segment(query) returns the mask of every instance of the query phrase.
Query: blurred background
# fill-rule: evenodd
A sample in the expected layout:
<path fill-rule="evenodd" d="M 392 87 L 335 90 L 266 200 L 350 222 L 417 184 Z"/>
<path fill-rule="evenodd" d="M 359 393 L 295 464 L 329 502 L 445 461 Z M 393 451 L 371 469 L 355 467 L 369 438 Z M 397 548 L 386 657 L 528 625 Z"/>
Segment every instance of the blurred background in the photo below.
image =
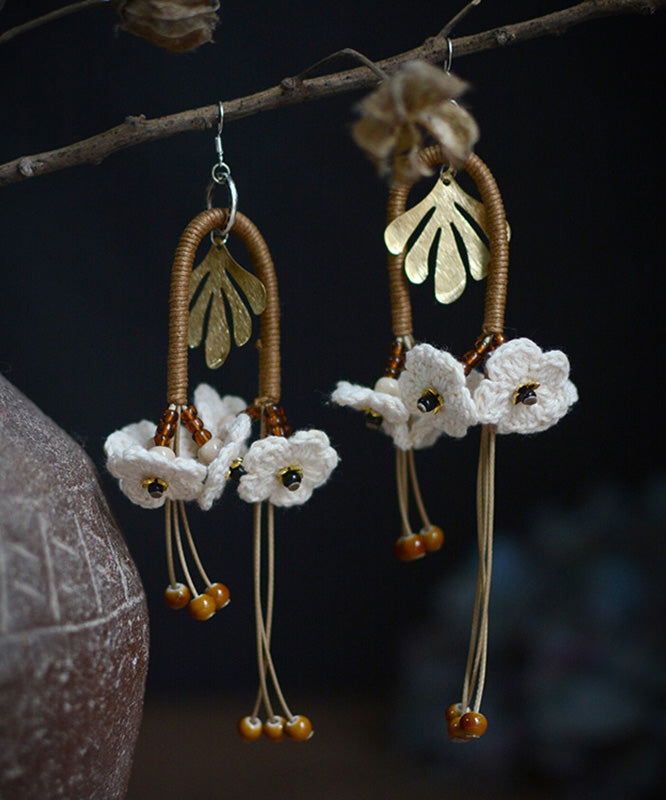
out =
<path fill-rule="evenodd" d="M 311 717 L 318 733 L 307 745 L 244 744 L 235 735 L 235 719 L 251 711 L 256 682 L 252 609 L 251 510 L 229 492 L 208 515 L 192 510 L 191 522 L 211 575 L 230 586 L 233 603 L 204 626 L 165 607 L 162 515 L 130 505 L 104 470 L 103 443 L 109 432 L 141 418 L 156 419 L 164 406 L 168 286 L 171 257 L 182 228 L 200 211 L 214 155 L 213 130 L 189 133 L 122 151 L 98 165 L 68 169 L 1 189 L 0 371 L 83 446 L 98 466 L 111 504 L 143 579 L 151 615 L 151 657 L 144 720 L 129 797 L 243 796 L 265 790 L 277 798 L 440 798 L 474 792 L 477 797 L 654 798 L 664 775 L 663 581 L 666 493 L 661 412 L 664 384 L 659 356 L 663 337 L 663 48 L 666 14 L 599 19 L 554 36 L 453 60 L 453 71 L 472 84 L 465 101 L 482 129 L 477 152 L 491 167 L 502 191 L 513 234 L 506 331 L 567 352 L 581 400 L 557 427 L 533 437 L 507 436 L 498 440 L 496 563 L 491 603 L 489 674 L 483 708 L 491 725 L 484 739 L 465 749 L 450 744 L 442 718 L 445 707 L 460 698 L 475 580 L 475 485 L 478 433 L 439 443 L 417 457 L 426 505 L 447 536 L 442 551 L 409 565 L 395 561 L 391 547 L 399 532 L 391 442 L 366 430 L 359 415 L 331 406 L 327 399 L 339 378 L 370 385 L 382 372 L 391 336 L 383 234 L 387 188 L 348 135 L 359 94 L 259 114 L 224 126 L 225 154 L 240 193 L 239 208 L 258 225 L 271 249 L 280 281 L 284 405 L 292 426 L 325 429 L 343 459 L 332 479 L 303 507 L 277 513 L 278 556 L 273 655 L 291 707 Z M 141 113 L 153 118 L 270 88 L 340 47 L 352 47 L 377 60 L 416 47 L 443 27 L 463 3 L 340 1 L 330 6 L 296 0 L 289 3 L 223 3 L 214 44 L 176 56 L 120 30 L 112 8 L 90 9 L 0 45 L 0 161 L 69 145 Z M 438 306 L 429 281 L 412 289 L 416 336 L 461 356 L 480 331 L 484 286 L 473 284 L 453 307 Z M 200 350 L 190 356 L 190 379 L 251 400 L 256 392 L 256 352 L 250 347 L 234 351 L 220 371 L 207 371 Z M 486 0 L 455 31 L 464 35 L 559 10 L 565 2 Z M 7 0 L 0 12 L 0 31 L 64 4 Z"/>

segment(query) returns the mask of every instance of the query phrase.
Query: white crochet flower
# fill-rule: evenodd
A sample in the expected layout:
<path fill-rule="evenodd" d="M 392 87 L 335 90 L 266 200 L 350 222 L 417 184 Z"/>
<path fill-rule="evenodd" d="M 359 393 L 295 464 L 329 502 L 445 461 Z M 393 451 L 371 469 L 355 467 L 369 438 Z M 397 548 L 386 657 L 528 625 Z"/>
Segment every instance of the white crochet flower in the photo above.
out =
<path fill-rule="evenodd" d="M 412 417 L 412 432 L 421 431 L 424 439 L 429 438 L 434 441 L 443 433 L 453 437 L 463 437 L 470 426 L 477 423 L 477 414 L 464 371 L 464 366 L 449 353 L 438 349 L 428 344 L 420 344 L 406 352 L 405 367 L 398 380 L 400 395 Z"/>
<path fill-rule="evenodd" d="M 558 422 L 578 399 L 576 387 L 569 379 L 570 366 L 567 356 L 561 351 L 544 352 L 532 341 L 526 338 L 518 338 L 500 345 L 489 357 L 485 366 L 485 377 L 474 392 L 474 400 L 481 424 L 496 424 L 498 433 L 529 433 L 543 431 Z"/>
<path fill-rule="evenodd" d="M 220 396 L 216 390 L 208 384 L 203 383 L 198 385 L 194 392 L 193 402 L 204 425 L 214 436 L 224 439 L 222 428 L 231 422 L 242 412 L 246 411 L 247 403 L 243 398 L 231 395 Z"/>
<path fill-rule="evenodd" d="M 331 446 L 327 435 L 320 429 L 295 432 L 291 437 L 268 436 L 253 443 L 243 460 L 243 467 L 246 472 L 239 480 L 238 493 L 243 500 L 253 503 L 268 500 L 274 505 L 285 507 L 302 504 L 309 499 L 315 489 L 327 481 L 339 460 L 337 453 Z"/>
<path fill-rule="evenodd" d="M 338 382 L 336 390 L 331 394 L 331 400 L 341 406 L 347 406 L 360 411 L 373 412 L 381 417 L 381 424 L 376 428 L 392 438 L 396 447 L 407 450 L 411 448 L 409 422 L 409 413 L 403 401 L 398 395 L 398 382 L 390 378 L 382 378 L 377 384 L 391 390 L 373 389 L 344 381 Z"/>
<path fill-rule="evenodd" d="M 198 500 L 199 506 L 204 510 L 209 510 L 214 502 L 221 496 L 225 488 L 230 468 L 234 461 L 244 456 L 247 451 L 246 441 L 251 431 L 251 420 L 248 414 L 242 413 L 226 422 L 218 431 L 218 436 L 222 443 L 220 451 L 208 467 L 208 474 L 201 494 Z"/>
<path fill-rule="evenodd" d="M 167 498 L 173 500 L 191 500 L 200 496 L 206 476 L 206 467 L 190 455 L 177 456 L 168 448 L 154 446 L 155 424 L 147 419 L 137 423 L 131 424 L 113 433 L 107 438 L 104 449 L 107 456 L 107 467 L 110 473 L 119 480 L 120 489 L 133 502 L 145 508 L 156 508 L 162 506 Z M 149 494 L 149 486 L 152 481 L 160 482 L 161 494 L 157 496 Z"/>

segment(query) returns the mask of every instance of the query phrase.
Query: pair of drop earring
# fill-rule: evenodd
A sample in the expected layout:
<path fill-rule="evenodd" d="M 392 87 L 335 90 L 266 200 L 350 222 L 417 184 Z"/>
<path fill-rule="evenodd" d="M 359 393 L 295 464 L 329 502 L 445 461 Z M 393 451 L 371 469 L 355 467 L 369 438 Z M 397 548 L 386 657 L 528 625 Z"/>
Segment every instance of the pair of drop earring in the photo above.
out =
<path fill-rule="evenodd" d="M 388 364 L 372 388 L 341 380 L 331 397 L 334 403 L 363 412 L 368 426 L 391 437 L 396 451 L 396 484 L 402 532 L 393 547 L 398 558 L 411 562 L 443 546 L 444 532 L 429 521 L 417 479 L 414 451 L 432 446 L 444 437 L 463 438 L 471 427 L 481 425 L 476 495 L 479 562 L 469 645 L 460 702 L 452 703 L 443 714 L 450 738 L 458 743 L 477 739 L 487 731 L 487 720 L 480 711 L 487 665 L 489 608 L 494 516 L 496 434 L 539 432 L 553 426 L 577 400 L 577 390 L 569 378 L 569 361 L 562 351 L 545 352 L 528 338 L 505 339 L 504 328 L 510 233 L 500 192 L 490 170 L 476 154 L 468 155 L 461 168 L 472 178 L 480 194 L 481 203 L 465 193 L 456 182 L 449 155 L 443 147 L 422 148 L 417 157 L 422 174 L 441 169 L 430 194 L 406 213 L 405 204 L 414 180 L 394 180 L 389 193 L 386 238 L 393 335 Z M 479 337 L 460 359 L 427 343 L 417 343 L 413 330 L 409 282 L 420 284 L 427 278 L 429 260 L 435 263 L 434 287 L 437 300 L 448 304 L 462 295 L 466 282 L 465 265 L 476 280 L 487 276 L 484 316 Z M 412 528 L 409 513 L 410 490 L 421 521 L 420 531 Z"/>
<path fill-rule="evenodd" d="M 171 608 L 188 607 L 195 619 L 208 619 L 230 599 L 226 585 L 210 581 L 198 555 L 185 510 L 185 502 L 194 500 L 208 510 L 231 482 L 242 499 L 253 504 L 254 599 L 259 690 L 253 712 L 240 721 L 239 730 L 244 739 L 308 739 L 313 729 L 307 717 L 292 714 L 280 687 L 270 649 L 273 613 L 275 532 L 273 507 L 302 504 L 329 478 L 339 459 L 325 433 L 314 429 L 292 433 L 280 403 L 280 360 L 277 281 L 268 249 L 255 226 L 236 210 L 237 192 L 221 153 L 222 106 L 216 144 L 219 160 L 213 170 L 213 181 L 229 188 L 230 205 L 224 210 L 209 207 L 186 227 L 175 254 L 171 282 L 167 406 L 156 428 L 147 420 L 111 434 L 106 445 L 108 467 L 130 499 L 145 507 L 166 506 L 165 533 L 169 582 L 165 595 Z M 401 561 L 413 561 L 444 546 L 444 534 L 426 512 L 417 477 L 414 452 L 447 437 L 460 438 L 478 424 L 481 429 L 476 495 L 479 562 L 471 630 L 461 698 L 443 713 L 450 737 L 458 743 L 477 739 L 486 732 L 487 721 L 480 710 L 486 675 L 494 513 L 496 434 L 539 432 L 555 424 L 577 399 L 566 356 L 560 351 L 545 352 L 528 338 L 504 339 L 504 317 L 508 271 L 509 231 L 498 186 L 484 161 L 469 152 L 460 160 L 444 146 L 422 148 L 413 145 L 405 156 L 418 175 L 442 169 L 430 195 L 406 213 L 406 200 L 416 177 L 396 174 L 389 193 L 386 233 L 393 339 L 385 372 L 371 388 L 341 380 L 331 397 L 335 403 L 362 411 L 369 426 L 390 436 L 395 446 L 397 496 L 402 530 L 393 548 Z M 477 281 L 488 274 L 481 335 L 461 358 L 414 338 L 409 283 L 425 282 L 431 257 L 434 261 L 436 298 L 446 304 L 460 297 L 466 285 L 466 266 Z M 231 347 L 223 297 L 232 311 L 235 345 L 240 346 L 251 338 L 250 312 L 229 276 L 242 291 L 252 312 L 260 315 L 259 394 L 251 405 L 235 396 L 220 397 L 209 385 L 198 386 L 190 406 L 187 389 L 187 347 L 200 345 L 207 316 L 206 359 L 210 367 L 220 366 Z M 256 276 L 244 271 L 230 256 L 224 243 L 231 232 L 241 238 L 254 265 Z M 410 91 L 432 80 L 421 67 L 397 78 L 396 87 Z M 459 189 L 452 164 L 456 164 L 470 175 L 480 194 L 479 202 Z M 192 272 L 195 250 L 211 231 L 215 241 L 203 263 Z M 205 588 L 199 593 L 189 570 L 183 539 Z M 418 532 L 410 525 L 410 494 L 422 523 Z M 262 554 L 265 516 L 267 580 L 262 594 Z M 259 438 L 247 447 L 252 421 L 259 424 Z M 446 96 L 438 105 L 444 119 L 452 112 Z M 269 678 L 282 714 L 275 714 L 268 683 Z M 185 583 L 178 582 L 175 569 L 174 545 Z M 267 716 L 263 722 L 258 716 L 262 703 Z"/>
<path fill-rule="evenodd" d="M 281 368 L 278 281 L 269 249 L 256 226 L 237 209 L 237 192 L 228 166 L 223 162 L 221 140 L 223 110 L 220 104 L 220 122 L 216 139 L 219 162 L 213 166 L 213 182 L 207 191 L 208 208 L 192 220 L 181 235 L 173 260 L 169 301 L 169 343 L 167 365 L 167 405 L 156 424 L 146 419 L 111 433 L 106 442 L 107 467 L 128 499 L 145 508 L 165 508 L 166 559 L 169 582 L 164 594 L 167 605 L 176 610 L 187 607 L 194 620 L 207 621 L 230 602 L 230 591 L 226 584 L 210 578 L 199 555 L 185 505 L 195 500 L 202 510 L 209 510 L 231 484 L 242 500 L 253 505 L 254 612 L 259 689 L 254 707 L 238 724 L 239 735 L 250 742 L 264 735 L 271 740 L 307 740 L 312 734 L 312 724 L 305 715 L 292 713 L 280 685 L 271 652 L 275 581 L 275 508 L 301 505 L 330 477 L 339 459 L 325 432 L 315 429 L 292 431 L 281 403 Z M 239 348 L 251 338 L 253 314 L 260 316 L 258 395 L 251 404 L 236 395 L 221 396 L 207 383 L 196 387 L 191 403 L 188 391 L 188 348 L 205 342 L 206 362 L 211 369 L 221 366 L 231 349 L 231 326 L 234 344 Z M 225 247 L 229 234 L 240 239 L 252 263 L 254 274 L 240 266 Z M 231 198 L 229 208 L 212 208 L 211 197 L 215 184 L 225 185 Z M 208 234 L 214 240 L 203 262 L 193 270 L 197 248 Z M 249 445 L 253 424 L 257 429 L 257 438 Z M 225 300 L 231 312 L 232 327 L 226 317 Z"/>

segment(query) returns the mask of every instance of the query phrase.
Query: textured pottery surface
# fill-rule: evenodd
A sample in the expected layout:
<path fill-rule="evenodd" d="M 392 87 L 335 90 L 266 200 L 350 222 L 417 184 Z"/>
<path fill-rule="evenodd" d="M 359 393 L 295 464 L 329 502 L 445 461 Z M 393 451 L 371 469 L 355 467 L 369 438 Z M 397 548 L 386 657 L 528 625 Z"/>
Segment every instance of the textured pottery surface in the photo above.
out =
<path fill-rule="evenodd" d="M 148 618 L 142 586 L 121 534 L 109 510 L 92 463 L 82 449 L 0 375 L 0 799 L 58 798 L 111 800 L 124 797 L 141 718 L 148 653 Z"/>

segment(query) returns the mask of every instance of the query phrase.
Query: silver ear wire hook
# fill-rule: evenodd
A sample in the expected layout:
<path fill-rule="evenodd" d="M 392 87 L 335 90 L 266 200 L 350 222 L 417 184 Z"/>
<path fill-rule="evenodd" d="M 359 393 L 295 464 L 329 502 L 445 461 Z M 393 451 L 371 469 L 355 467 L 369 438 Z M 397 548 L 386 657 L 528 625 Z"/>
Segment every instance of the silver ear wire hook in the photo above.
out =
<path fill-rule="evenodd" d="M 453 52 L 453 47 L 451 38 L 448 36 L 446 40 L 447 44 L 447 55 L 444 64 L 444 70 L 448 75 L 451 71 Z"/>
<path fill-rule="evenodd" d="M 227 187 L 229 194 L 229 216 L 224 229 L 215 230 L 211 234 L 211 239 L 215 244 L 217 239 L 221 238 L 223 243 L 225 243 L 236 219 L 238 195 L 235 183 L 232 178 L 230 168 L 224 160 L 224 154 L 222 140 L 222 134 L 224 119 L 224 107 L 220 100 L 218 106 L 219 112 L 217 133 L 214 139 L 216 152 L 218 159 L 211 169 L 212 180 L 207 187 L 205 200 L 207 209 L 212 208 L 212 199 L 213 191 L 216 185 L 223 185 Z"/>

